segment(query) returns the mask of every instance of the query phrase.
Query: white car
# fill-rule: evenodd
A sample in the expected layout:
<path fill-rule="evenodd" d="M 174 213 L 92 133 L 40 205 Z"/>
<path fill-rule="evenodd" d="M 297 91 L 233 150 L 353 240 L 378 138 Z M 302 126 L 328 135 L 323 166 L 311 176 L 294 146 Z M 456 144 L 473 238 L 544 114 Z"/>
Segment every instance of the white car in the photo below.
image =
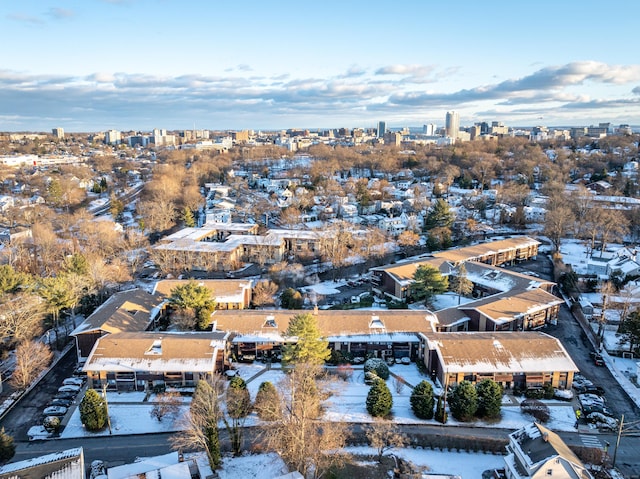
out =
<path fill-rule="evenodd" d="M 58 392 L 70 392 L 77 393 L 81 390 L 81 386 L 73 385 L 64 385 L 58 388 Z"/>
<path fill-rule="evenodd" d="M 79 386 L 80 387 L 84 384 L 84 380 L 82 378 L 76 377 L 71 377 L 64 379 L 62 384 L 65 385 Z"/>
<path fill-rule="evenodd" d="M 64 416 L 66 413 L 68 409 L 66 407 L 60 406 L 49 406 L 43 410 L 43 414 L 47 416 Z"/>

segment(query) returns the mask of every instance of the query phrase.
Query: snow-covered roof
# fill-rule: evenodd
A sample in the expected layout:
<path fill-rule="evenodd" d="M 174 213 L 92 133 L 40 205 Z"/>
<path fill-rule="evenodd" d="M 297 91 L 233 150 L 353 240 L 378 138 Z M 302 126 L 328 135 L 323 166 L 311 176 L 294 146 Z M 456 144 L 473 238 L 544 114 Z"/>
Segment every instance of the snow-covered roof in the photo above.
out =
<path fill-rule="evenodd" d="M 541 332 L 529 331 L 525 332 L 465 332 L 425 333 L 429 350 L 436 350 L 445 370 L 449 373 L 501 373 L 509 371 L 528 372 L 567 371 L 578 372 L 577 367 L 559 340 Z"/>
<path fill-rule="evenodd" d="M 78 447 L 29 459 L 0 466 L 0 477 L 7 478 L 35 477 L 57 479 L 76 479 L 84 477 L 84 457 L 82 447 Z"/>

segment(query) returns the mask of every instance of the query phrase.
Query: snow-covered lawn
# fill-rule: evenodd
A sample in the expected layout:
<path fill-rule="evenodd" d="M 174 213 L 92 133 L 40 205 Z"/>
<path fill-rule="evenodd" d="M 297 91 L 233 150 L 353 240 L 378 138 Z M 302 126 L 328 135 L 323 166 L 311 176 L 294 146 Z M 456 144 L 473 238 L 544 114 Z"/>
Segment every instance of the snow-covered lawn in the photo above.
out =
<path fill-rule="evenodd" d="M 174 417 L 164 417 L 160 422 L 151 416 L 153 396 L 149 397 L 149 402 L 143 402 L 144 393 L 130 392 L 132 393 L 108 393 L 108 400 L 112 434 L 139 434 L 180 430 L 183 418 L 188 409 L 188 397 Z M 367 412 L 365 402 L 370 387 L 364 383 L 363 368 L 354 369 L 351 378 L 345 381 L 339 379 L 332 383 L 332 395 L 327 402 L 326 420 L 339 422 L 368 423 L 374 421 Z M 409 365 L 396 364 L 390 367 L 392 375 L 387 381 L 394 403 L 392 411 L 394 421 L 400 424 L 439 424 L 434 420 L 422 420 L 415 417 L 411 411 L 410 398 L 412 387 L 424 380 L 431 381 L 421 374 L 413 362 Z M 531 417 L 520 412 L 519 402 L 523 399 L 505 395 L 501 420 L 489 424 L 478 420 L 475 424 L 461 423 L 450 417 L 447 426 L 454 427 L 460 425 L 476 425 L 487 427 L 517 429 L 533 421 Z M 256 396 L 259 387 L 262 382 L 268 381 L 277 386 L 284 374 L 276 364 L 273 369 L 267 370 L 264 364 L 255 363 L 239 365 L 238 372 L 247 381 L 258 373 L 264 371 L 247 385 L 252 399 Z M 551 420 L 547 424 L 552 430 L 565 431 L 574 431 L 575 416 L 572 404 L 556 401 L 546 401 L 551 413 Z M 60 437 L 66 438 L 110 435 L 108 430 L 92 433 L 85 430 L 80 421 L 79 412 L 77 407 Z M 256 414 L 252 413 L 245 422 L 246 427 L 260 423 Z M 399 392 L 396 388 L 397 381 L 393 375 L 401 376 L 408 385 L 404 385 Z M 439 388 L 434 385 L 434 392 L 439 393 Z"/>

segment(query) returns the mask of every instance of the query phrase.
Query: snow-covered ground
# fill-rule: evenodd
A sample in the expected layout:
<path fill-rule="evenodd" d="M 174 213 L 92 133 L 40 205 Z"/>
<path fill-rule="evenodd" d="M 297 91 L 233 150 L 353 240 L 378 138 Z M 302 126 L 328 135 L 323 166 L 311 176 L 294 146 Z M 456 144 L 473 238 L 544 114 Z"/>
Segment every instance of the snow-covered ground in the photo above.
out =
<path fill-rule="evenodd" d="M 154 405 L 152 396 L 147 403 L 142 401 L 144 393 L 109 393 L 107 397 L 111 422 L 111 434 L 142 434 L 152 432 L 178 431 L 182 426 L 182 419 L 188 408 L 188 402 L 181 406 L 176 416 L 166 417 L 159 421 L 150 415 Z M 369 387 L 364 383 L 363 368 L 354 369 L 352 377 L 345 381 L 338 379 L 332 386 L 332 395 L 327 404 L 325 419 L 329 421 L 359 423 L 369 423 L 373 421 L 372 417 L 367 413 L 365 403 Z M 431 381 L 418 371 L 417 366 L 413 363 L 409 365 L 395 365 L 390 368 L 392 375 L 387 381 L 394 403 L 392 411 L 394 421 L 399 424 L 439 424 L 434 420 L 422 420 L 415 417 L 412 413 L 409 400 L 413 386 L 424 380 Z M 486 427 L 517 429 L 531 422 L 532 417 L 520 412 L 519 398 L 504 396 L 501 421 L 487 423 L 478 420 L 475 425 Z M 265 365 L 256 363 L 239 366 L 239 375 L 247 381 L 261 371 L 262 373 L 247 385 L 253 400 L 261 383 L 267 381 L 277 385 L 283 377 L 283 372 L 277 368 L 267 370 Z M 573 408 L 570 403 L 555 401 L 546 401 L 551 413 L 551 420 L 545 425 L 556 431 L 574 431 L 575 416 Z M 93 433 L 86 431 L 81 423 L 77 408 L 60 436 L 64 438 L 102 436 L 110 434 L 108 430 Z M 260 421 L 253 412 L 245 421 L 246 426 L 256 425 Z M 397 390 L 397 381 L 394 375 L 401 377 L 407 384 Z M 450 417 L 447 426 L 454 427 L 462 424 Z M 434 384 L 434 390 L 439 393 L 439 388 Z M 464 423 L 466 427 L 474 424 Z"/>

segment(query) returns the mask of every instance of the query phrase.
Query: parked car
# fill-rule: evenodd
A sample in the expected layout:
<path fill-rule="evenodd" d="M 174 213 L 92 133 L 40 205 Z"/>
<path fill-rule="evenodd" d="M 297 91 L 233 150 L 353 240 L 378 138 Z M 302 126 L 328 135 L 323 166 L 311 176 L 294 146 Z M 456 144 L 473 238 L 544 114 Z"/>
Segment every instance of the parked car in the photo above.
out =
<path fill-rule="evenodd" d="M 565 401 L 570 401 L 574 398 L 574 394 L 573 391 L 566 389 L 554 389 L 554 398 Z"/>
<path fill-rule="evenodd" d="M 588 386 L 593 386 L 593 382 L 581 376 L 576 375 L 573 380 L 572 387 L 577 390 L 583 387 Z"/>
<path fill-rule="evenodd" d="M 73 403 L 72 399 L 57 398 L 53 398 L 49 403 L 48 406 L 57 406 L 68 407 L 72 405 Z"/>
<path fill-rule="evenodd" d="M 77 396 L 77 392 L 71 391 L 59 391 L 55 394 L 54 399 L 73 399 Z"/>
<path fill-rule="evenodd" d="M 586 386 L 577 391 L 581 394 L 593 394 L 599 396 L 604 396 L 605 394 L 605 389 L 600 386 L 590 385 L 592 386 Z"/>
<path fill-rule="evenodd" d="M 79 386 L 81 387 L 84 383 L 85 382 L 83 378 L 79 377 L 68 377 L 70 378 L 65 378 L 63 381 L 63 385 L 70 385 Z"/>
<path fill-rule="evenodd" d="M 609 430 L 614 430 L 618 429 L 619 425 L 618 420 L 612 417 L 606 415 L 600 412 L 595 411 L 590 413 L 586 415 L 587 422 L 595 424 L 599 428 Z"/>
<path fill-rule="evenodd" d="M 46 407 L 43 411 L 44 416 L 63 416 L 67 413 L 68 408 L 61 406 L 48 406 L 50 407 Z"/>
<path fill-rule="evenodd" d="M 590 394 L 579 394 L 578 397 L 581 407 L 596 406 L 605 407 L 605 400 L 601 397 L 596 395 Z"/>
<path fill-rule="evenodd" d="M 80 386 L 72 385 L 64 385 L 58 388 L 58 392 L 72 392 L 77 394 L 80 390 L 81 388 Z"/>

